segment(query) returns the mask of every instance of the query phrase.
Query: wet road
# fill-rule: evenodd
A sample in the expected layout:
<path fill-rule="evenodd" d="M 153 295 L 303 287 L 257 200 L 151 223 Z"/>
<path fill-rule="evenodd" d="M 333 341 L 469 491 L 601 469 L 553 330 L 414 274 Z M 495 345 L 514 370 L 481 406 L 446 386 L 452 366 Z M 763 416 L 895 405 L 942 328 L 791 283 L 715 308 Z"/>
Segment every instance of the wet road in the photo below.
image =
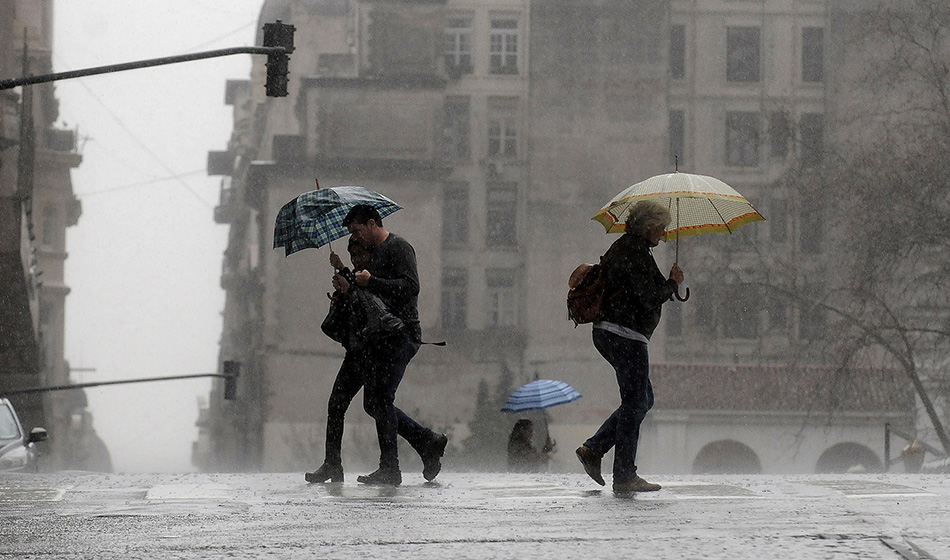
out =
<path fill-rule="evenodd" d="M 497 558 L 553 560 L 563 558 L 880 558 L 893 559 L 950 558 L 950 477 L 944 475 L 680 476 L 650 477 L 665 486 L 661 492 L 620 497 L 594 484 L 582 474 L 547 474 L 535 475 L 442 473 L 437 484 L 424 484 L 420 474 L 406 474 L 400 488 L 378 488 L 359 486 L 351 475 L 345 484 L 307 485 L 300 474 L 219 474 L 111 475 L 74 472 L 36 475 L 0 475 L 0 558 L 36 559 L 123 558 Z"/>

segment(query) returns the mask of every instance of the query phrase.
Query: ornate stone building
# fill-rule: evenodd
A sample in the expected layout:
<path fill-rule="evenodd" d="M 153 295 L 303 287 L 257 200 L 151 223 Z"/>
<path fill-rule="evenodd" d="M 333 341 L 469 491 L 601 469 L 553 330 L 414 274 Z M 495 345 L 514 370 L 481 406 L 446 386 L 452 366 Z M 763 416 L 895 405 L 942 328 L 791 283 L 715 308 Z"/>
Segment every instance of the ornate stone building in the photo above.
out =
<path fill-rule="evenodd" d="M 420 312 L 425 340 L 447 340 L 446 348 L 423 347 L 408 369 L 396 402 L 428 425 L 451 431 L 454 447 L 466 438 L 480 383 L 511 374 L 515 386 L 536 378 L 564 379 L 585 397 L 550 412 L 552 434 L 563 445 L 551 468 L 577 471 L 572 451 L 619 401 L 612 371 L 591 346 L 589 327 L 573 329 L 564 306 L 567 278 L 577 263 L 594 261 L 615 240 L 589 219 L 608 199 L 631 184 L 674 168 L 719 177 L 747 195 L 769 219 L 721 240 L 691 238 L 679 255 L 694 295 L 688 304 L 670 303 L 650 347 L 658 405 L 644 425 L 642 466 L 651 472 L 794 472 L 880 466 L 884 423 L 912 424 L 913 394 L 900 382 L 883 394 L 862 380 L 851 387 L 867 398 L 831 402 L 816 391 L 835 380 L 832 369 L 797 351 L 800 341 L 823 335 L 821 314 L 757 293 L 741 280 L 763 251 L 791 256 L 821 249 L 817 229 L 771 185 L 795 161 L 820 158 L 830 134 L 824 112 L 833 99 L 826 80 L 835 61 L 828 3 L 800 0 L 757 2 L 653 2 L 638 0 L 494 0 L 444 1 L 282 0 L 264 2 L 260 24 L 280 19 L 297 27 L 289 98 L 265 99 L 263 61 L 256 61 L 250 80 L 227 83 L 226 102 L 234 107 L 235 127 L 226 151 L 209 154 L 209 172 L 224 176 L 216 220 L 232 227 L 221 280 L 227 292 L 221 357 L 243 362 L 239 399 L 228 403 L 213 389 L 194 458 L 204 469 L 303 470 L 321 459 L 326 400 L 343 351 L 319 332 L 331 287 L 327 248 L 285 256 L 271 249 L 274 219 L 280 206 L 315 185 L 357 184 L 385 193 L 405 208 L 385 219 L 386 227 L 415 244 L 421 279 Z M 356 400 L 347 416 L 346 465 L 372 466 L 376 454 L 373 427 Z M 655 251 L 662 270 L 673 264 L 669 248 Z M 727 389 L 783 386 L 777 394 Z"/>
<path fill-rule="evenodd" d="M 58 111 L 54 82 L 0 91 L 0 293 L 0 391 L 70 383 L 69 367 L 64 358 L 64 309 L 69 287 L 65 284 L 66 228 L 77 224 L 81 211 L 80 203 L 73 194 L 70 173 L 83 160 L 77 150 L 75 131 L 56 127 Z M 27 428 L 43 425 L 50 433 L 43 468 L 108 468 L 108 459 L 94 461 L 89 452 L 90 440 L 97 440 L 89 422 L 84 395 L 80 390 L 15 396 L 11 397 Z M 0 5 L 0 77 L 52 73 L 53 1 L 1 0 Z"/>

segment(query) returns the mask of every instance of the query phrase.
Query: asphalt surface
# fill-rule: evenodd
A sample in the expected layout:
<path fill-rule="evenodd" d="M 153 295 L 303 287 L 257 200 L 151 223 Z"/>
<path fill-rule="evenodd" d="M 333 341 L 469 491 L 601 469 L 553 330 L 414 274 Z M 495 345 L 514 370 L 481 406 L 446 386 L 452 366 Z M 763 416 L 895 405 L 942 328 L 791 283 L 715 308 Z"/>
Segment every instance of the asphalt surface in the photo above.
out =
<path fill-rule="evenodd" d="M 305 484 L 302 474 L 144 474 L 126 475 L 68 472 L 49 474 L 0 474 L 0 558 L 35 559 L 190 558 L 462 558 L 536 559 L 586 558 L 769 558 L 950 559 L 950 475 L 671 476 L 649 477 L 664 486 L 660 492 L 618 495 L 593 483 L 583 474 L 442 473 L 435 483 L 425 483 L 419 473 L 404 473 L 404 484 L 396 489 L 358 486 L 352 473 L 343 484 Z"/>

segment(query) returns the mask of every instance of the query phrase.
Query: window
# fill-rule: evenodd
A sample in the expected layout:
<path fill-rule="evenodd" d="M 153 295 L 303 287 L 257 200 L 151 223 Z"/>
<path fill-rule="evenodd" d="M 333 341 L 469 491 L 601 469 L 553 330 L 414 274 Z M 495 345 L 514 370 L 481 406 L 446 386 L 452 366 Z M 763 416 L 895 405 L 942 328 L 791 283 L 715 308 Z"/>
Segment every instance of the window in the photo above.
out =
<path fill-rule="evenodd" d="M 666 319 L 666 335 L 672 337 L 678 337 L 682 336 L 683 329 L 682 306 L 680 305 L 667 305 L 663 311 L 663 315 Z"/>
<path fill-rule="evenodd" d="M 726 164 L 732 166 L 745 166 L 749 167 L 758 165 L 759 123 L 759 117 L 757 113 L 747 112 L 729 112 L 726 117 L 726 129 L 727 134 L 726 143 Z"/>
<path fill-rule="evenodd" d="M 820 252 L 822 240 L 822 221 L 821 212 L 816 208 L 809 208 L 803 210 L 800 215 L 799 226 L 799 243 L 800 249 L 803 253 L 816 254 Z"/>
<path fill-rule="evenodd" d="M 518 149 L 518 98 L 489 98 L 488 139 L 488 155 L 494 157 L 516 157 Z"/>
<path fill-rule="evenodd" d="M 718 302 L 722 301 L 721 295 L 721 288 L 718 284 L 710 283 L 704 284 L 696 282 L 693 286 L 695 294 L 704 294 L 704 297 L 698 298 L 696 304 L 693 314 L 692 324 L 699 330 L 708 335 L 716 336 L 716 322 L 720 316 Z"/>
<path fill-rule="evenodd" d="M 459 268 L 445 268 L 442 274 L 441 315 L 443 329 L 464 329 L 467 324 L 467 270 Z"/>
<path fill-rule="evenodd" d="M 487 313 L 486 324 L 491 327 L 501 327 L 512 326 L 516 325 L 517 309 L 516 286 L 516 270 L 510 269 L 495 268 L 486 270 L 487 302 L 486 309 Z"/>
<path fill-rule="evenodd" d="M 767 329 L 770 331 L 782 334 L 786 333 L 788 328 L 787 315 L 787 307 L 784 302 L 773 299 L 766 304 Z"/>
<path fill-rule="evenodd" d="M 823 159 L 824 145 L 823 131 L 824 127 L 823 122 L 823 115 L 819 113 L 806 113 L 801 116 L 800 127 L 800 152 L 802 164 L 806 167 L 816 167 L 821 165 Z"/>
<path fill-rule="evenodd" d="M 784 200 L 773 199 L 770 205 L 769 214 L 767 222 L 769 229 L 770 238 L 772 242 L 783 243 L 787 241 L 788 231 L 788 215 L 787 202 Z"/>
<path fill-rule="evenodd" d="M 442 240 L 444 245 L 465 245 L 468 241 L 468 222 L 469 194 L 468 183 L 452 183 L 447 186 L 444 193 L 442 223 Z"/>
<path fill-rule="evenodd" d="M 782 111 L 776 111 L 771 114 L 769 120 L 770 152 L 771 156 L 777 158 L 785 158 L 788 154 L 789 142 L 791 135 L 791 129 L 787 112 Z"/>
<path fill-rule="evenodd" d="M 806 27 L 802 29 L 802 81 L 808 83 L 819 83 L 823 81 L 823 73 L 824 51 L 823 47 L 824 37 L 824 29 L 819 27 Z"/>
<path fill-rule="evenodd" d="M 758 82 L 760 78 L 760 31 L 758 27 L 728 27 L 727 32 L 727 81 L 732 82 Z"/>
<path fill-rule="evenodd" d="M 449 18 L 446 25 L 445 34 L 444 57 L 446 71 L 450 73 L 467 74 L 473 72 L 472 55 L 472 18 Z"/>
<path fill-rule="evenodd" d="M 676 163 L 681 164 L 685 161 L 683 156 L 685 147 L 685 113 L 681 110 L 671 110 L 669 113 L 669 124 L 670 152 L 669 157 L 670 163 Z"/>
<path fill-rule="evenodd" d="M 57 223 L 57 213 L 55 208 L 51 206 L 46 206 L 43 211 L 42 224 L 42 235 L 41 240 L 43 245 L 50 246 L 54 246 L 58 245 L 57 240 L 57 233 L 56 229 Z"/>
<path fill-rule="evenodd" d="M 758 291 L 754 285 L 748 284 L 734 284 L 726 287 L 728 305 L 722 305 L 723 333 L 724 338 L 745 339 L 751 339 L 757 337 L 759 330 L 759 302 Z"/>
<path fill-rule="evenodd" d="M 800 309 L 799 324 L 799 338 L 805 340 L 817 340 L 821 338 L 825 327 L 825 316 L 823 308 L 816 303 L 812 304 L 806 304 Z M 807 293 L 816 294 L 821 293 L 815 286 L 814 289 Z"/>
<path fill-rule="evenodd" d="M 734 230 L 732 233 L 733 238 L 730 242 L 730 246 L 737 251 L 744 252 L 755 252 L 760 227 L 748 227 L 748 225 Z"/>
<path fill-rule="evenodd" d="M 490 25 L 490 73 L 495 74 L 518 74 L 518 56 L 519 22 L 517 18 L 492 18 Z"/>
<path fill-rule="evenodd" d="M 443 157 L 456 160 L 468 159 L 470 155 L 470 119 L 469 98 L 464 96 L 452 96 L 446 98 L 443 108 L 443 140 L 442 147 Z"/>
<path fill-rule="evenodd" d="M 517 247 L 517 183 L 495 183 L 489 185 L 487 190 L 486 235 L 486 246 L 491 247 Z"/>
<path fill-rule="evenodd" d="M 686 55 L 686 25 L 674 25 L 671 27 L 670 44 L 670 77 L 676 79 L 681 79 L 685 77 Z"/>

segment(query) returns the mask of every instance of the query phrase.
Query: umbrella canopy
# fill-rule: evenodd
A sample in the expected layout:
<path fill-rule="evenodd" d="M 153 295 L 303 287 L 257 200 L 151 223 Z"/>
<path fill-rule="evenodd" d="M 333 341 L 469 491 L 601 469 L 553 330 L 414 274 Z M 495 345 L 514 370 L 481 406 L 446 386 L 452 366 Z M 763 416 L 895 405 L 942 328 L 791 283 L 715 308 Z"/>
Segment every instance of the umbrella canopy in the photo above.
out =
<path fill-rule="evenodd" d="M 501 411 L 514 412 L 541 410 L 558 405 L 569 403 L 581 398 L 581 394 L 568 384 L 561 381 L 541 379 L 527 384 L 514 391 L 507 400 Z"/>
<path fill-rule="evenodd" d="M 616 196 L 591 218 L 602 224 L 608 233 L 624 233 L 624 225 L 631 207 L 641 200 L 655 200 L 667 206 L 671 213 L 672 220 L 663 237 L 664 242 L 681 237 L 709 233 L 731 233 L 741 226 L 765 219 L 743 196 L 721 180 L 708 176 L 676 172 L 655 176 L 629 187 Z"/>
<path fill-rule="evenodd" d="M 341 224 L 345 216 L 356 205 L 368 205 L 378 209 L 381 219 L 400 209 L 400 206 L 386 196 L 360 186 L 337 186 L 339 187 L 320 188 L 300 195 L 283 206 L 277 215 L 274 234 L 274 248 L 285 247 L 285 256 L 307 248 L 317 248 L 343 237 L 350 232 Z"/>

